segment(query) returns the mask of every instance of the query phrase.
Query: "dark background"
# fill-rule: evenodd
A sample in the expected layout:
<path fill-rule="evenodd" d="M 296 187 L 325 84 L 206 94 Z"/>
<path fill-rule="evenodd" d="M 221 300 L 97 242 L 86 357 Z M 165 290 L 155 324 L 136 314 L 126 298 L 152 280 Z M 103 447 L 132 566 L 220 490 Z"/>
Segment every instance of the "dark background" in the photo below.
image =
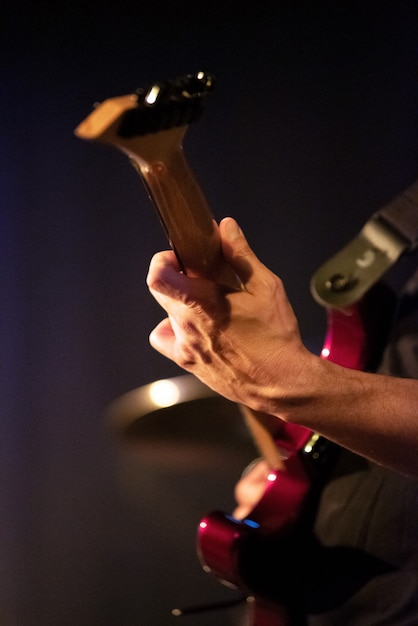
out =
<path fill-rule="evenodd" d="M 198 520 L 208 509 L 231 509 L 233 486 L 250 451 L 238 437 L 234 455 L 228 445 L 214 443 L 204 457 L 178 437 L 169 448 L 120 444 L 110 433 L 102 416 L 109 403 L 121 394 L 159 378 L 183 373 L 148 347 L 148 333 L 163 315 L 146 290 L 145 278 L 150 257 L 167 243 L 138 177 L 121 153 L 74 138 L 73 129 L 87 116 L 96 101 L 128 93 L 141 84 L 203 69 L 215 73 L 218 83 L 203 118 L 186 135 L 185 151 L 217 218 L 234 214 L 260 258 L 284 279 L 306 343 L 317 350 L 325 328 L 324 311 L 311 299 L 308 280 L 316 267 L 356 234 L 371 213 L 414 180 L 418 169 L 417 1 L 255 2 L 145 2 L 2 3 L 0 27 L 1 106 L 1 316 L 1 564 L 0 623 L 5 626 L 156 626 L 176 623 L 169 610 L 177 604 L 192 604 L 235 596 L 201 571 L 193 543 Z M 236 610 L 218 614 L 183 618 L 191 626 L 239 623 Z M 207 431 L 223 427 L 205 417 L 201 423 L 201 439 Z"/>

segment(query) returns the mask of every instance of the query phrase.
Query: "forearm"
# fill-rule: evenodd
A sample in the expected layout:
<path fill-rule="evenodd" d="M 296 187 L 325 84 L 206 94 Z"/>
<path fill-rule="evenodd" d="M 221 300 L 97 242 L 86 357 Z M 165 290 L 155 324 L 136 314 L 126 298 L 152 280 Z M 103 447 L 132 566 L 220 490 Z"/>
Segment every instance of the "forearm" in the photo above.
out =
<path fill-rule="evenodd" d="M 311 355 L 307 359 L 296 384 L 291 388 L 277 390 L 271 397 L 271 411 L 278 417 L 286 421 L 304 426 L 374 461 L 405 473 L 418 476 L 418 381 L 361 372 L 347 369 Z"/>

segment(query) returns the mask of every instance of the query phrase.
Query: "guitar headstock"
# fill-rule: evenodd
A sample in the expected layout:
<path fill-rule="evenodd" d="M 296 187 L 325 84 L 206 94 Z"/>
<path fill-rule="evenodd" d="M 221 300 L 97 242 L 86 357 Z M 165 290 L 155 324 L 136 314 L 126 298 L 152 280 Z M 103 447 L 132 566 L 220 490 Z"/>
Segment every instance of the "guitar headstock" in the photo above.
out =
<path fill-rule="evenodd" d="M 97 106 L 91 114 L 75 129 L 75 134 L 81 138 L 111 145 L 125 153 L 140 175 L 159 215 L 163 228 L 183 270 L 190 275 L 211 278 L 232 289 L 241 288 L 241 284 L 222 256 L 219 234 L 214 225 L 214 219 L 201 190 L 186 161 L 182 147 L 183 138 L 187 128 L 201 117 L 206 96 L 214 89 L 215 79 L 210 73 L 200 72 L 140 87 L 135 93 L 106 100 Z"/>
<path fill-rule="evenodd" d="M 188 126 L 199 119 L 203 112 L 205 97 L 213 90 L 215 83 L 214 75 L 200 71 L 194 74 L 189 74 L 170 80 L 152 83 L 137 88 L 134 93 L 109 99 L 95 106 L 93 111 L 75 130 L 76 135 L 85 139 L 100 140 L 118 145 L 124 144 L 126 140 L 175 128 Z"/>

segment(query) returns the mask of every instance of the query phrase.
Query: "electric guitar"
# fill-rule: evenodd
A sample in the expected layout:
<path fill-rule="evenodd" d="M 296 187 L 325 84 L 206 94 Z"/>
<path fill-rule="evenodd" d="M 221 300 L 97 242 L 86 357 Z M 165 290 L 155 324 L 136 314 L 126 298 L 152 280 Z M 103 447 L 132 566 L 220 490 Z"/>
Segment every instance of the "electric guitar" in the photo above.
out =
<path fill-rule="evenodd" d="M 81 138 L 110 145 L 125 153 L 140 175 L 154 204 L 163 227 L 183 271 L 188 275 L 209 278 L 232 290 L 242 289 L 240 281 L 222 257 L 219 235 L 205 198 L 184 156 L 183 140 L 189 126 L 201 117 L 206 97 L 214 88 L 214 77 L 204 71 L 165 82 L 155 83 L 139 88 L 137 92 L 103 101 L 76 129 L 74 133 Z M 306 428 L 281 422 L 275 418 L 255 412 L 247 407 L 239 407 L 261 453 L 271 469 L 263 496 L 245 520 L 238 520 L 217 510 L 202 519 L 197 532 L 197 552 L 203 568 L 226 585 L 240 589 L 252 600 L 249 606 L 251 625 L 256 626 L 289 626 L 293 624 L 291 610 L 285 600 L 278 602 L 252 583 L 255 574 L 245 570 L 245 553 L 252 540 L 260 537 L 274 540 L 283 539 L 304 513 L 335 449 L 332 444 Z M 311 288 L 314 296 L 327 310 L 328 328 L 321 356 L 347 367 L 357 369 L 372 369 L 371 354 L 377 355 L 376 348 L 370 340 L 372 327 L 376 331 L 375 319 L 371 325 L 368 319 L 367 295 L 373 291 L 380 278 L 408 247 L 409 241 L 393 232 L 392 226 L 382 228 L 380 216 L 373 217 L 356 239 L 314 275 Z"/>

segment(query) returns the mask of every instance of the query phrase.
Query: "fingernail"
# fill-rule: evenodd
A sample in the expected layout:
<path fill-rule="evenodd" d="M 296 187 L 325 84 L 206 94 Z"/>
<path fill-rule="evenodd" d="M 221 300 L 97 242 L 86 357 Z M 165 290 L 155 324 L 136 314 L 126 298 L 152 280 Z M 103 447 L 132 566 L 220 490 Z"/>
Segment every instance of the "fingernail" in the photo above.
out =
<path fill-rule="evenodd" d="M 232 241 L 243 234 L 240 228 L 234 219 L 232 219 L 227 221 L 226 228 L 226 233 L 229 240 Z"/>

